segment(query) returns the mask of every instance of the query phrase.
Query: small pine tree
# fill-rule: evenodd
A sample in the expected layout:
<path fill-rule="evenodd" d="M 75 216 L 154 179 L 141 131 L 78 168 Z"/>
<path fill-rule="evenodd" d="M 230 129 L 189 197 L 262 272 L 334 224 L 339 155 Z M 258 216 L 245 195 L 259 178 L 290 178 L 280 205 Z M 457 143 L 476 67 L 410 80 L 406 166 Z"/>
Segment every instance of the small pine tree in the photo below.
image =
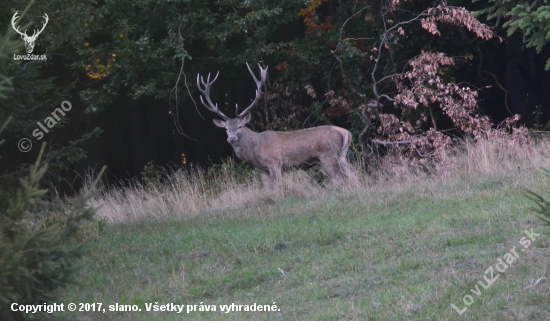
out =
<path fill-rule="evenodd" d="M 517 31 L 522 32 L 525 45 L 529 48 L 535 48 L 538 54 L 550 41 L 550 23 L 547 22 L 550 15 L 550 7 L 547 1 L 529 0 L 489 0 L 488 3 L 493 3 L 493 5 L 477 12 L 476 15 L 487 15 L 487 19 L 497 19 L 497 25 L 501 25 L 501 20 L 505 21 L 502 25 L 507 31 L 509 37 Z M 546 70 L 550 70 L 550 59 L 548 59 L 545 68 Z"/>
<path fill-rule="evenodd" d="M 87 205 L 94 187 L 71 202 L 56 204 L 43 200 L 48 191 L 38 186 L 49 165 L 40 163 L 44 148 L 44 144 L 35 165 L 31 165 L 28 176 L 20 179 L 21 186 L 11 198 L 1 204 L 8 204 L 0 209 L 0 320 L 23 320 L 31 318 L 43 319 L 46 315 L 35 315 L 11 311 L 11 304 L 40 304 L 54 302 L 53 292 L 57 289 L 69 285 L 73 281 L 73 276 L 78 267 L 77 262 L 85 252 L 79 231 L 85 222 L 93 219 L 95 209 Z M 97 181 L 91 186 L 96 186 Z"/>
<path fill-rule="evenodd" d="M 7 175 L 0 176 L 0 248 L 0 320 L 46 319 L 49 314 L 28 314 L 10 311 L 12 303 L 24 304 L 40 304 L 54 302 L 54 290 L 71 284 L 73 276 L 78 267 L 78 260 L 85 252 L 84 243 L 79 232 L 85 221 L 93 220 L 95 209 L 87 205 L 97 181 L 93 184 L 91 189 L 71 202 L 57 204 L 46 201 L 44 197 L 48 191 L 40 188 L 40 183 L 48 168 L 48 164 L 41 164 L 45 143 L 35 164 L 30 166 L 27 176 L 19 178 L 20 187 L 14 190 Z M 6 33 L 0 36 L 0 67 L 6 62 L 9 53 L 13 53 L 20 44 L 9 39 L 13 32 L 8 26 Z M 6 94 L 13 90 L 11 78 L 2 73 L 6 69 L 0 68 L 0 100 L 7 98 Z M 8 117 L 0 129 L 1 134 L 12 118 Z M 1 109 L 0 117 L 4 116 L 5 109 Z M 11 174 L 19 176 L 21 172 Z M 23 14 L 29 9 L 28 5 Z M 104 168 L 99 175 L 103 174 Z"/>
<path fill-rule="evenodd" d="M 530 208 L 536 213 L 537 213 L 540 219 L 546 223 L 544 224 L 550 226 L 550 202 L 541 196 L 527 189 L 526 193 L 526 197 L 531 200 L 535 203 L 537 207 Z M 550 170 L 544 170 L 546 176 L 550 177 Z"/>

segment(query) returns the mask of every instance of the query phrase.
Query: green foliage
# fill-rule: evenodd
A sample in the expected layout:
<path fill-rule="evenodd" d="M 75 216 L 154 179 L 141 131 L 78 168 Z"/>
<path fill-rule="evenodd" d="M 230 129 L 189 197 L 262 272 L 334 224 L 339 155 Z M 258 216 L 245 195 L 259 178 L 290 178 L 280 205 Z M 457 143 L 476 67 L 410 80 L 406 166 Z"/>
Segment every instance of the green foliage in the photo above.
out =
<path fill-rule="evenodd" d="M 4 13 L 5 19 L 0 19 L 1 25 L 7 28 L 0 46 L 0 70 L 4 79 L 9 79 L 11 89 L 4 92 L 2 96 L 4 100 L 0 112 L 0 118 L 5 119 L 11 115 L 15 119 L 3 136 L 8 137 L 26 137 L 35 127 L 37 121 L 43 120 L 46 115 L 52 112 L 53 106 L 57 106 L 63 101 L 70 86 L 56 86 L 53 78 L 44 75 L 43 68 L 48 65 L 48 61 L 26 61 L 13 59 L 13 54 L 20 54 L 24 52 L 22 39 L 14 32 L 9 20 L 17 9 L 21 13 L 18 21 L 22 21 L 21 30 L 30 29 L 35 25 L 28 22 L 34 17 L 35 12 L 32 6 L 34 1 L 21 1 L 16 3 L 0 3 L 0 11 Z M 37 46 L 34 51 L 42 50 Z M 43 39 L 44 35 L 40 35 L 39 40 Z"/>
<path fill-rule="evenodd" d="M 476 12 L 476 15 L 487 15 L 487 19 L 496 19 L 499 26 L 503 20 L 502 27 L 507 29 L 508 36 L 510 36 L 519 30 L 523 35 L 523 40 L 528 48 L 535 48 L 538 53 L 550 42 L 550 4 L 548 0 L 489 0 L 490 3 L 494 3 L 492 6 Z M 545 69 L 550 71 L 550 58 L 546 64 Z"/>
<path fill-rule="evenodd" d="M 154 161 L 149 161 L 144 167 L 143 171 L 141 173 L 142 183 L 144 186 L 151 187 L 159 187 L 161 176 L 160 172 L 159 171 L 155 166 L 153 162 Z"/>
<path fill-rule="evenodd" d="M 133 1 L 119 0 L 96 3 L 92 1 L 83 1 L 76 5 L 70 1 L 59 0 L 37 5 L 41 11 L 51 12 L 51 19 L 57 19 L 58 24 L 49 26 L 49 49 L 63 51 L 65 58 L 87 88 L 80 92 L 81 99 L 88 104 L 88 112 L 93 113 L 105 108 L 111 108 L 113 102 L 152 98 L 165 100 L 169 98 L 183 60 L 191 60 L 187 71 L 194 75 L 198 72 L 210 71 L 214 68 L 220 68 L 223 75 L 230 75 L 229 70 L 239 68 L 245 77 L 244 61 L 254 63 L 265 57 L 277 55 L 280 51 L 273 42 L 280 32 L 280 28 L 290 21 L 299 19 L 297 14 L 303 2 L 297 0 L 274 3 L 267 1 L 187 1 L 161 2 L 150 0 Z M 187 93 L 184 89 L 180 97 L 186 98 Z"/>
<path fill-rule="evenodd" d="M 38 4 L 33 1 L 5 1 L 0 3 L 0 25 L 6 26 L 6 33 L 0 35 L 0 98 L 2 102 L 0 106 L 0 119 L 12 118 L 10 125 L 3 133 L 3 138 L 9 141 L 16 142 L 25 137 L 32 137 L 31 133 L 37 128 L 37 122 L 43 122 L 62 101 L 69 99 L 69 93 L 74 87 L 72 82 L 67 80 L 65 75 L 57 69 L 51 71 L 52 61 L 55 57 L 50 48 L 43 45 L 50 42 L 49 32 L 52 28 L 52 20 L 47 26 L 44 33 L 39 35 L 34 53 L 46 52 L 47 61 L 26 61 L 13 59 L 13 54 L 20 54 L 24 52 L 22 40 L 14 31 L 10 23 L 12 17 L 16 10 L 20 12 L 19 21 L 21 30 L 32 29 L 40 21 L 45 9 L 42 3 Z M 101 133 L 99 128 L 83 134 L 78 139 L 59 143 L 52 134 L 64 127 L 72 116 L 73 111 L 56 124 L 55 128 L 50 128 L 49 149 L 45 156 L 45 161 L 51 164 L 45 179 L 49 181 L 63 180 L 60 174 L 66 170 L 69 165 L 77 162 L 86 157 L 84 152 L 80 147 L 85 141 Z M 10 177 L 12 181 L 17 181 L 17 176 L 23 174 L 14 169 L 5 174 L 4 179 Z M 0 192 L 12 189 L 14 184 L 6 184 L 0 187 Z M 31 157 L 28 162 L 33 162 Z M 20 166 L 24 169 L 29 167 Z"/>
<path fill-rule="evenodd" d="M 20 173 L 11 173 L 0 177 L 0 258 L 0 320 L 42 319 L 48 316 L 43 313 L 27 314 L 20 312 L 12 312 L 10 307 L 12 303 L 25 304 L 41 304 L 53 302 L 57 288 L 65 287 L 73 281 L 73 275 L 78 267 L 77 263 L 85 252 L 81 228 L 85 222 L 93 219 L 95 210 L 87 204 L 93 193 L 84 193 L 70 202 L 54 203 L 44 201 L 48 190 L 40 188 L 40 184 L 48 169 L 48 163 L 40 164 L 46 146 L 44 143 L 36 162 L 28 170 L 28 175 L 20 178 Z M 38 81 L 36 85 L 31 82 L 38 79 L 37 68 L 30 66 L 18 70 L 17 63 L 10 59 L 9 55 L 15 52 L 21 45 L 9 39 L 12 33 L 9 28 L 0 41 L 0 71 L 9 73 L 0 75 L 0 97 L 4 106 L 21 107 L 24 112 L 38 111 L 26 104 L 40 97 L 36 92 L 51 93 L 53 89 L 48 84 L 51 80 Z M 0 130 L 2 134 L 10 122 L 20 125 L 33 117 L 23 117 L 12 109 L 3 107 L 0 111 L 0 118 L 7 118 Z M 35 86 L 26 98 L 32 100 L 25 102 L 17 96 L 25 87 L 29 88 Z M 19 181 L 19 188 L 15 188 L 11 183 L 17 177 Z M 23 12 L 23 17 L 29 9 L 32 1 Z M 7 116 L 12 113 L 16 113 L 15 122 L 13 117 Z M 92 186 L 91 191 L 96 187 L 97 179 Z M 36 75 L 25 80 L 27 75 Z M 9 74 L 16 70 L 15 74 Z"/>
<path fill-rule="evenodd" d="M 0 128 L 0 134 L 6 129 L 7 125 L 11 122 L 13 118 L 11 117 L 9 117 Z M 4 144 L 5 142 L 6 141 L 2 139 L 1 141 L 0 139 L 0 145 Z"/>
<path fill-rule="evenodd" d="M 156 108 L 170 106 L 172 118 L 204 111 L 197 100 L 194 86 L 196 74 L 220 71 L 220 77 L 211 95 L 213 101 L 218 102 L 223 112 L 233 113 L 233 103 L 248 103 L 253 92 L 250 76 L 244 67 L 244 61 L 254 65 L 259 62 L 270 67 L 263 104 L 254 110 L 254 125 L 257 130 L 272 129 L 285 130 L 330 123 L 349 128 L 357 138 L 366 128 L 360 111 L 374 95 L 373 78 L 381 94 L 391 98 L 397 91 L 392 76 L 408 67 L 407 62 L 422 51 L 444 52 L 455 57 L 473 57 L 472 32 L 453 26 L 442 26 L 440 36 L 423 30 L 416 16 L 438 3 L 430 0 L 400 2 L 397 10 L 386 10 L 382 18 L 377 2 L 321 1 L 292 0 L 280 2 L 266 1 L 210 0 L 166 1 L 146 0 L 80 1 L 54 0 L 35 4 L 31 17 L 39 17 L 46 11 L 52 20 L 38 47 L 60 60 L 55 65 L 67 67 L 67 78 L 78 83 L 78 88 L 62 88 L 70 90 L 84 102 L 88 113 L 97 113 L 106 109 L 112 112 L 121 106 L 150 106 Z M 456 76 L 473 68 L 470 64 L 459 62 L 440 74 L 447 84 L 455 79 L 477 85 L 473 80 Z M 388 102 L 381 112 L 395 114 L 398 118 L 414 124 L 424 111 L 402 114 Z M 23 5 L 23 0 L 10 0 L 0 5 L 2 12 L 12 12 Z M 30 120 L 21 131 L 26 133 L 35 120 L 27 114 L 21 117 Z M 28 106 L 45 106 L 28 101 L 16 110 L 29 111 Z M 449 1 L 450 6 L 458 7 L 466 5 L 471 1 Z M 317 91 L 318 95 L 308 95 L 307 85 Z M 41 82 L 48 79 L 43 70 L 39 68 Z M 426 121 L 418 131 L 428 130 L 431 125 Z M 10 15 L 0 16 L 0 22 L 9 21 Z M 435 117 L 444 122 L 445 118 L 436 113 Z M 42 93 L 38 90 L 34 94 L 37 100 Z M 19 99 L 28 96 L 21 94 L 13 97 Z M 377 51 L 385 53 L 377 60 Z M 44 88 L 48 85 L 42 82 L 37 88 Z"/>
<path fill-rule="evenodd" d="M 3 35 L 0 32 L 0 99 L 7 99 L 7 93 L 13 90 L 12 85 L 12 79 L 5 72 L 9 59 L 10 55 L 16 52 L 18 48 L 22 47 L 22 43 L 12 40 L 11 38 L 15 31 L 8 25 L 6 31 Z"/>
<path fill-rule="evenodd" d="M 194 94 L 194 75 L 220 71 L 217 87 L 211 94 L 213 101 L 226 102 L 247 101 L 238 85 L 251 83 L 243 62 L 255 63 L 261 61 L 270 67 L 270 78 L 267 91 L 273 93 L 275 84 L 284 84 L 284 89 L 296 104 L 278 104 L 279 114 L 287 115 L 294 105 L 314 105 L 314 111 L 308 120 L 310 124 L 327 123 L 326 110 L 332 107 L 324 93 L 333 90 L 337 99 L 357 100 L 348 88 L 352 87 L 372 98 L 371 73 L 375 64 L 372 51 L 385 27 L 377 12 L 366 3 L 292 0 L 283 2 L 261 1 L 166 1 L 142 0 L 138 1 L 118 0 L 97 3 L 89 0 L 76 3 L 64 0 L 56 0 L 36 5 L 35 13 L 48 12 L 57 23 L 48 25 L 48 38 L 44 39 L 49 51 L 59 53 L 76 74 L 83 88 L 78 94 L 87 106 L 87 112 L 94 113 L 138 100 L 155 99 L 176 103 L 172 91 L 182 69 L 184 75 L 178 85 L 178 102 L 185 113 L 196 113 L 189 96 Z M 418 23 L 409 26 L 405 38 L 392 34 L 388 41 L 392 46 L 391 56 L 378 63 L 379 74 L 391 74 L 421 50 L 437 50 L 444 46 L 452 50 L 440 50 L 457 55 L 471 54 L 472 49 L 464 45 L 470 38 L 464 31 L 448 30 L 435 41 L 431 34 L 421 31 Z M 400 9 L 391 14 L 391 24 L 410 19 L 425 9 L 434 5 L 432 0 L 401 2 Z M 359 134 L 363 125 L 360 117 L 340 117 L 340 125 L 349 127 L 350 123 L 354 133 Z M 346 75 L 340 72 L 332 53 L 337 45 Z M 308 84 L 321 93 L 312 100 L 303 88 Z M 22 0 L 10 0 L 5 10 L 21 6 Z M 363 101 L 352 101 L 351 109 L 356 110 Z M 276 117 L 266 116 L 266 122 L 274 123 Z M 297 124 L 309 115 L 301 112 Z M 463 1 L 453 1 L 452 5 L 463 5 Z M 269 124 L 257 127 L 274 129 Z M 279 127 L 289 127 L 288 123 L 281 123 Z"/>
<path fill-rule="evenodd" d="M 542 107 L 541 105 L 537 105 L 533 108 L 535 109 L 532 114 L 533 114 L 534 118 L 533 130 L 536 131 L 547 131 L 550 127 L 550 121 L 546 124 L 542 123 L 541 119 L 543 116 L 543 112 Z"/>
<path fill-rule="evenodd" d="M 20 178 L 20 186 L 15 193 L 0 202 L 0 317 L 4 320 L 21 320 L 31 318 L 43 318 L 43 315 L 37 316 L 11 311 L 10 307 L 11 303 L 26 304 L 40 304 L 54 302 L 56 289 L 72 284 L 74 272 L 78 270 L 78 261 L 85 252 L 81 228 L 85 222 L 93 219 L 95 209 L 86 204 L 93 194 L 89 191 L 69 202 L 53 203 L 43 200 L 49 190 L 40 188 L 40 183 L 48 168 L 47 164 L 40 164 L 44 146 L 35 164 L 30 167 L 28 176 Z M 89 190 L 93 191 L 97 183 L 97 179 Z"/>

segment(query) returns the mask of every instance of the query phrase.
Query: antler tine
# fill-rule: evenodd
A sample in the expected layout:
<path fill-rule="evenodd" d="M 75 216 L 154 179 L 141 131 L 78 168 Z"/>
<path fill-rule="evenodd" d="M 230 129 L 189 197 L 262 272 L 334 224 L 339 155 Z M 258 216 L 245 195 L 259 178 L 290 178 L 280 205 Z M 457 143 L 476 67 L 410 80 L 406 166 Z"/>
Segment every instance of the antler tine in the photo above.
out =
<path fill-rule="evenodd" d="M 11 23 L 14 30 L 21 35 L 26 35 L 26 33 L 23 33 L 19 31 L 19 27 L 16 27 L 15 25 L 15 21 L 20 17 L 16 16 L 18 15 L 18 11 L 16 11 L 12 18 L 12 19 Z"/>
<path fill-rule="evenodd" d="M 36 36 L 40 35 L 45 28 L 49 20 L 49 18 L 47 14 L 45 13 L 43 18 L 45 18 L 45 22 L 43 22 L 43 25 L 41 30 L 39 31 L 35 29 L 33 34 L 33 38 L 34 37 L 36 33 Z"/>
<path fill-rule="evenodd" d="M 242 113 L 238 115 L 238 119 L 243 117 L 250 112 L 250 111 L 257 103 L 261 94 L 261 88 L 265 82 L 266 80 L 268 67 L 267 66 L 264 70 L 259 63 L 258 65 L 260 70 L 260 80 L 258 80 L 253 72 L 250 68 L 248 64 L 249 63 L 246 63 L 247 67 L 253 78 L 256 84 L 257 88 L 256 92 L 256 96 L 254 100 Z"/>
<path fill-rule="evenodd" d="M 225 120 L 230 119 L 218 109 L 217 104 L 212 103 L 210 96 L 210 87 L 217 79 L 219 75 L 219 70 L 217 74 L 211 82 L 210 80 L 210 73 L 209 73 L 205 84 L 204 78 L 197 73 L 197 87 L 202 94 L 200 97 L 202 103 L 208 110 L 217 114 Z M 207 103 L 204 102 L 203 95 L 207 102 Z M 204 90 L 201 86 L 201 82 L 204 88 Z M 198 82 L 200 78 L 200 83 Z"/>

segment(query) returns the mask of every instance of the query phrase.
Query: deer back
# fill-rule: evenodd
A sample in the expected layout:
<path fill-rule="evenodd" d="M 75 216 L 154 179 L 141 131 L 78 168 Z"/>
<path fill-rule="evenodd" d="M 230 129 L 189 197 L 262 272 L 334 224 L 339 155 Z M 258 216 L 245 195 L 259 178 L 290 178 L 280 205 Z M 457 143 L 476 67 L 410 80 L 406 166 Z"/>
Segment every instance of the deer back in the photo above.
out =
<path fill-rule="evenodd" d="M 260 137 L 258 144 L 254 149 L 255 155 L 259 158 L 259 162 L 265 164 L 279 164 L 284 167 L 290 168 L 299 166 L 305 163 L 315 163 L 323 159 L 334 158 L 339 158 L 344 150 L 349 144 L 351 135 L 347 130 L 333 126 L 320 126 L 318 127 L 288 132 L 282 132 L 268 131 L 259 133 Z"/>

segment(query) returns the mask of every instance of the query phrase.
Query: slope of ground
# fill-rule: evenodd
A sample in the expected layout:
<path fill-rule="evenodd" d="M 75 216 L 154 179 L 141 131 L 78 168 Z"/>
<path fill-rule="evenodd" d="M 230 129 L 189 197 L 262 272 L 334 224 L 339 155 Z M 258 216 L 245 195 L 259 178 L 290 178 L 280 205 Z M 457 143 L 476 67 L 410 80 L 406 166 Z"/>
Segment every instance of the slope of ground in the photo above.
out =
<path fill-rule="evenodd" d="M 350 188 L 317 188 L 309 195 L 274 197 L 241 206 L 199 209 L 158 215 L 152 207 L 142 205 L 140 214 L 130 213 L 128 205 L 113 204 L 112 194 L 102 196 L 104 218 L 94 229 L 98 236 L 89 244 L 92 253 L 84 259 L 79 285 L 64 290 L 62 303 L 102 303 L 101 312 L 84 311 L 56 313 L 55 318 L 86 320 L 440 320 L 550 320 L 550 297 L 548 268 L 550 261 L 548 228 L 542 225 L 529 208 L 533 204 L 523 196 L 525 187 L 548 197 L 550 179 L 542 174 L 539 167 L 550 167 L 547 145 L 541 145 L 525 151 L 514 151 L 487 143 L 487 146 L 468 146 L 461 152 L 454 175 L 417 178 L 393 176 Z M 184 305 L 182 313 L 151 311 L 158 304 Z M 247 312 L 254 304 L 276 306 L 276 312 Z M 134 312 L 115 312 L 108 309 L 140 309 Z M 248 188 L 261 196 L 261 189 Z M 123 214 L 111 209 L 116 205 Z M 158 203 L 169 202 L 167 196 Z"/>

